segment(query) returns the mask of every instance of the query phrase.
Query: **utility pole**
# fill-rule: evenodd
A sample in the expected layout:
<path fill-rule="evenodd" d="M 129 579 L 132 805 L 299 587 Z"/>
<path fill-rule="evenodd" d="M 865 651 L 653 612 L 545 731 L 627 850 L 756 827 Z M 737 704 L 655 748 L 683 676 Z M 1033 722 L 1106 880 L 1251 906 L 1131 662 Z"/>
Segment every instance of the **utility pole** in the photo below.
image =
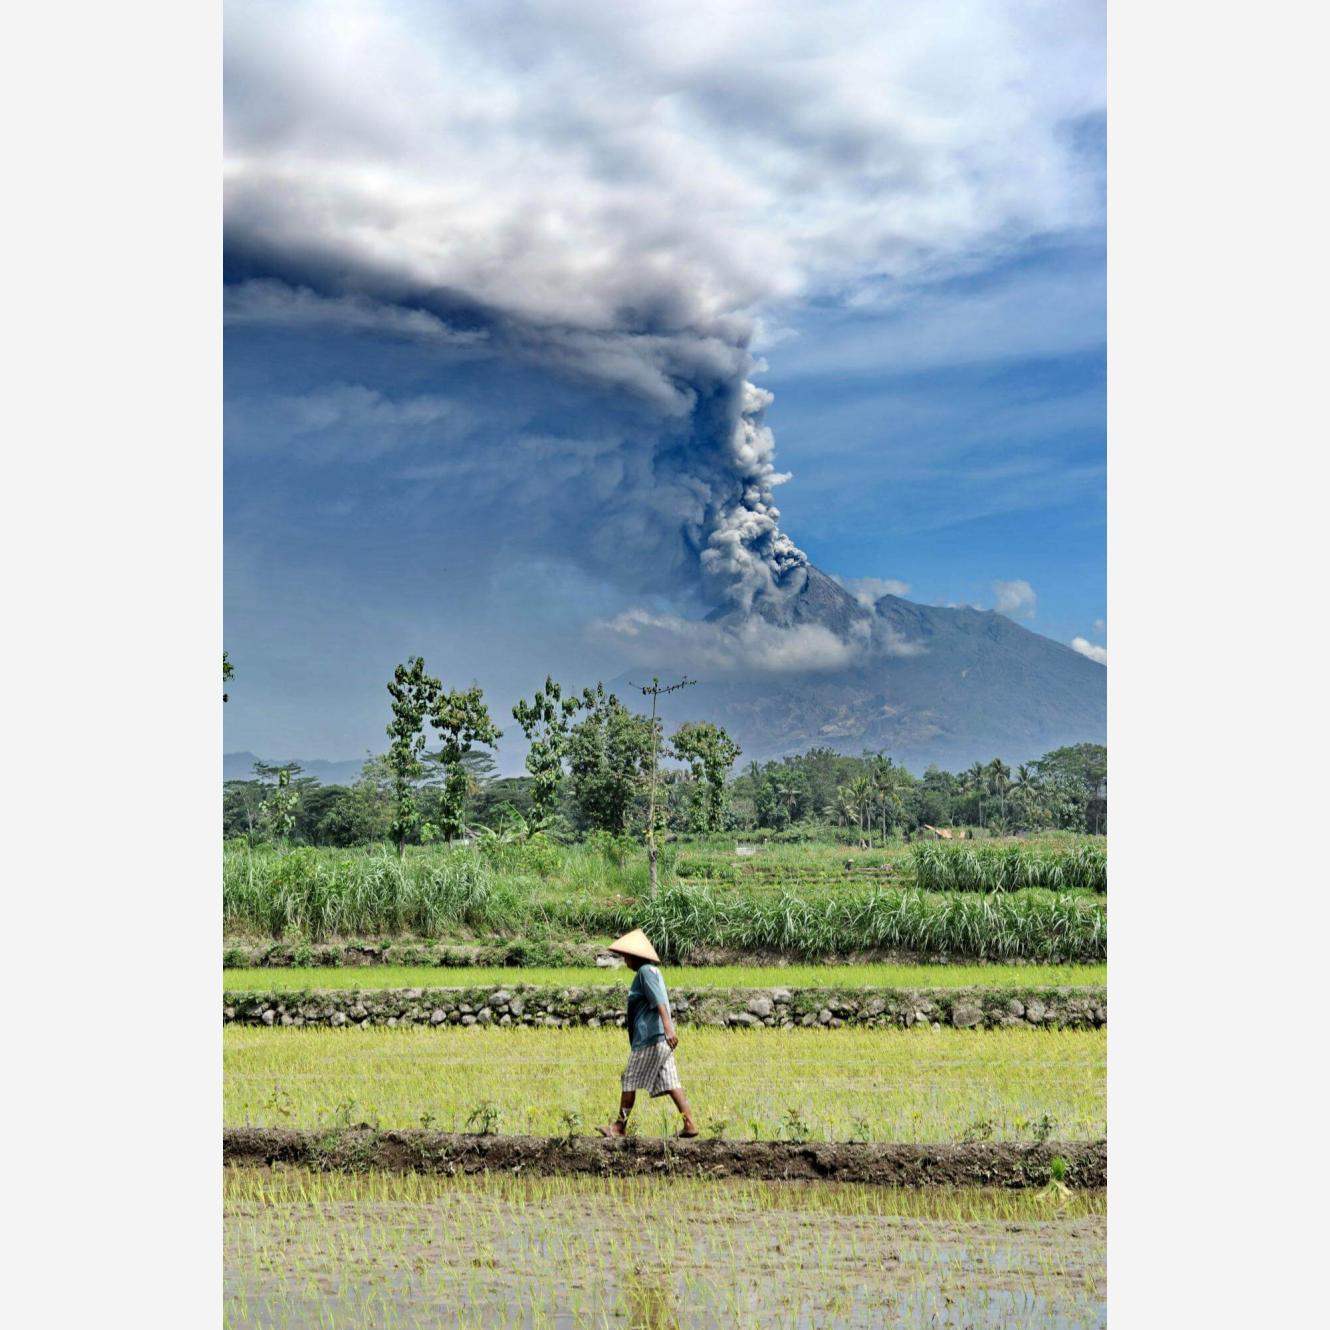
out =
<path fill-rule="evenodd" d="M 652 699 L 651 723 L 652 729 L 651 768 L 647 836 L 650 894 L 654 898 L 658 889 L 657 852 L 655 813 L 655 806 L 657 771 L 657 704 L 659 695 L 673 693 L 697 682 L 686 677 L 675 683 L 662 686 L 658 676 L 653 676 L 652 685 L 636 685 L 644 695 L 650 695 Z"/>

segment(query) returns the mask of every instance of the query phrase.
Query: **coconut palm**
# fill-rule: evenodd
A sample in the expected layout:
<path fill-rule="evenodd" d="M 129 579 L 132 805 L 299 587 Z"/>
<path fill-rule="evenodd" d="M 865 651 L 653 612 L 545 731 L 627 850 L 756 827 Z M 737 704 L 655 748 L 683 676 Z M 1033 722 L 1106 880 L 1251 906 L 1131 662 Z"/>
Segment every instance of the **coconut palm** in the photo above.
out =
<path fill-rule="evenodd" d="M 962 775 L 962 788 L 965 793 L 975 793 L 978 798 L 978 807 L 979 825 L 984 827 L 984 795 L 986 791 L 986 770 L 983 764 L 976 760 Z"/>

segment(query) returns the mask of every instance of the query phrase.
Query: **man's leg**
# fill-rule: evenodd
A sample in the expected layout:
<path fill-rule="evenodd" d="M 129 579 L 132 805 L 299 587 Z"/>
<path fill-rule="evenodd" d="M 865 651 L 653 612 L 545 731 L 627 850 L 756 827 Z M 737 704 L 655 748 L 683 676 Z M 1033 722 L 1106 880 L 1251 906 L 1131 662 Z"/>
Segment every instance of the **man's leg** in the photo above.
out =
<path fill-rule="evenodd" d="M 616 1121 L 599 1129 L 604 1136 L 624 1136 L 626 1132 L 626 1125 L 633 1106 L 635 1102 L 635 1091 L 621 1091 L 619 1112 Z"/>
<path fill-rule="evenodd" d="M 686 1094 L 682 1088 L 668 1090 L 670 1097 L 683 1117 L 683 1129 L 686 1134 L 691 1135 L 697 1134 L 698 1129 L 692 1115 Z"/>

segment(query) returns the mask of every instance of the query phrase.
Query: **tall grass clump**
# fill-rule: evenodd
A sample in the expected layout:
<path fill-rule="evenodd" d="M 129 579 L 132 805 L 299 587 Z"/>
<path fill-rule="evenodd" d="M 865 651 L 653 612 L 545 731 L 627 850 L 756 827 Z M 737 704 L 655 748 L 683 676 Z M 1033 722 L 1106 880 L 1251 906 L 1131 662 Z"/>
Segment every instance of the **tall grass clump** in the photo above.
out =
<path fill-rule="evenodd" d="M 389 852 L 336 858 L 302 847 L 284 855 L 234 851 L 224 857 L 223 907 L 226 930 L 258 931 L 277 938 L 293 933 L 317 942 L 335 935 L 414 933 L 434 937 L 450 928 L 478 929 L 519 927 L 529 922 L 530 905 L 517 882 L 499 877 L 489 865 L 475 856 L 440 857 L 430 860 L 402 861 Z"/>
<path fill-rule="evenodd" d="M 1106 956 L 1105 899 L 1082 891 L 1018 885 L 982 892 L 976 888 L 940 892 L 870 881 L 681 882 L 669 879 L 656 897 L 649 895 L 645 864 L 635 857 L 622 863 L 586 851 L 564 852 L 553 877 L 505 849 L 502 858 L 464 846 L 396 856 L 388 850 L 332 852 L 301 848 L 284 853 L 240 846 L 224 853 L 224 931 L 321 942 L 332 937 L 488 935 L 523 943 L 557 937 L 592 942 L 641 926 L 670 960 L 684 960 L 707 948 L 780 953 L 792 959 L 812 959 L 878 949 L 989 960 L 1096 961 Z"/>
<path fill-rule="evenodd" d="M 1106 957 L 1106 913 L 1102 902 L 1084 895 L 1033 890 L 983 896 L 973 893 L 937 895 L 914 889 L 872 888 L 803 897 L 786 892 L 757 896 L 693 886 L 672 888 L 614 917 L 613 925 L 643 927 L 664 956 L 683 961 L 705 946 L 780 953 L 810 958 L 879 948 L 937 955 L 967 956 L 987 960 L 1026 959 L 1050 961 L 1097 960 Z"/>
<path fill-rule="evenodd" d="M 1081 842 L 1068 850 L 1022 845 L 973 845 L 932 842 L 913 845 L 910 858 L 917 886 L 924 891 L 1005 892 L 1036 888 L 1058 891 L 1087 890 L 1102 893 L 1107 891 L 1107 856 L 1103 846 Z"/>

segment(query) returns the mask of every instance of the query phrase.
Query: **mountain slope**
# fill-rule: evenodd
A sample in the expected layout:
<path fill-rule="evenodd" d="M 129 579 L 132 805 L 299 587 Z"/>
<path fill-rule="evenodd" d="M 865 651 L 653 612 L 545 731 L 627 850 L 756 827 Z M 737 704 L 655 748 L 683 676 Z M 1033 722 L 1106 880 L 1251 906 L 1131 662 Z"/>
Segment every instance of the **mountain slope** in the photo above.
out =
<path fill-rule="evenodd" d="M 740 681 L 708 681 L 667 699 L 667 723 L 699 715 L 723 724 L 743 748 L 745 758 L 763 760 L 821 745 L 852 754 L 865 749 L 884 750 L 917 771 L 934 762 L 953 770 L 998 756 L 1011 763 L 1028 760 L 1060 745 L 1106 739 L 1106 668 L 994 611 L 926 606 L 888 595 L 866 607 L 818 569 L 807 568 L 777 597 L 758 602 L 748 611 L 780 627 L 822 626 L 842 638 L 872 641 L 851 666 L 827 672 L 772 675 Z M 712 617 L 715 622 L 740 624 L 744 615 L 733 610 Z"/>

